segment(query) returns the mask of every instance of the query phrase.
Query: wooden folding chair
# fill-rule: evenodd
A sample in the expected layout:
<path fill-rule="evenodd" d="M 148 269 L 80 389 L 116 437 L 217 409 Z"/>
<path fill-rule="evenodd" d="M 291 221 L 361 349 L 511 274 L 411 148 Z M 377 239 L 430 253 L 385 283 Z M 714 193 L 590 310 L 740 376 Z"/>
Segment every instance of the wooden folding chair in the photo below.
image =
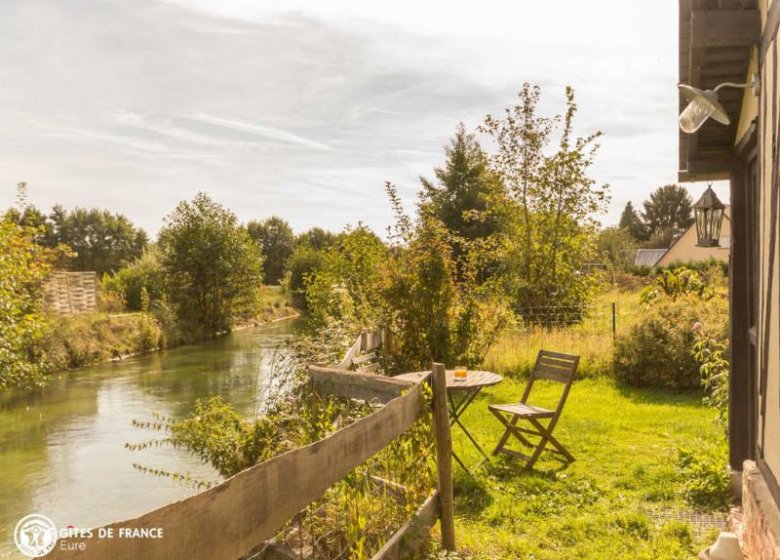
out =
<path fill-rule="evenodd" d="M 561 455 L 569 462 L 576 460 L 552 434 L 559 419 L 570 390 L 579 361 L 579 356 L 570 355 L 540 350 L 520 403 L 510 404 L 488 405 L 489 409 L 506 428 L 492 454 L 503 453 L 526 461 L 525 468 L 531 469 L 549 442 L 555 449 L 549 450 Z M 564 388 L 556 408 L 551 410 L 529 404 L 528 399 L 536 379 L 544 379 L 564 383 Z M 507 448 L 506 445 L 510 435 L 514 436 L 526 447 L 534 450 L 530 456 Z M 518 427 L 518 420 L 528 421 L 531 427 Z M 539 442 L 535 444 L 528 439 L 528 435 L 539 437 Z M 549 420 L 545 426 L 542 421 Z"/>

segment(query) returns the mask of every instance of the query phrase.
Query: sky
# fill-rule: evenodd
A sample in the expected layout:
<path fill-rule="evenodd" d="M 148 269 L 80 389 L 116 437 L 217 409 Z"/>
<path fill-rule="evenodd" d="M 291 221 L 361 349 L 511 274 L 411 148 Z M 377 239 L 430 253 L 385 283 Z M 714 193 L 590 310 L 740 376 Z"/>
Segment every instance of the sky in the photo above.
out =
<path fill-rule="evenodd" d="M 16 182 L 27 181 L 30 201 L 46 211 L 57 202 L 66 207 L 99 207 L 123 213 L 154 235 L 177 202 L 204 190 L 245 221 L 281 215 L 299 232 L 314 226 L 336 230 L 361 222 L 380 232 L 392 221 L 384 190 L 385 180 L 394 183 L 410 211 L 419 189 L 419 176 L 431 176 L 444 159 L 443 149 L 460 121 L 473 131 L 487 114 L 497 114 L 514 104 L 524 81 L 542 86 L 541 112 L 550 115 L 564 110 L 564 86 L 574 86 L 578 104 L 577 133 L 604 132 L 591 176 L 611 186 L 612 204 L 600 221 L 614 225 L 628 200 L 637 208 L 655 187 L 677 181 L 677 1 L 593 0 L 504 1 L 311 0 L 1 0 L 0 11 L 0 208 L 13 204 Z M 696 200 L 706 186 L 692 183 L 687 186 Z M 723 201 L 728 200 L 727 184 L 715 188 Z"/>

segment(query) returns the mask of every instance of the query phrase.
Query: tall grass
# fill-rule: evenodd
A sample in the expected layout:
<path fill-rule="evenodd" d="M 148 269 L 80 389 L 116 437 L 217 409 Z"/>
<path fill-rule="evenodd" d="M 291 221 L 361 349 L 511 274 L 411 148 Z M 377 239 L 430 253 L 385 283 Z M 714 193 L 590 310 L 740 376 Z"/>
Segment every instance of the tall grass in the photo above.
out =
<path fill-rule="evenodd" d="M 614 343 L 614 334 L 622 332 L 637 320 L 642 311 L 638 290 L 630 292 L 611 291 L 600 294 L 589 308 L 584 319 L 580 321 L 568 318 L 573 315 L 561 309 L 551 307 L 546 310 L 549 315 L 556 318 L 554 326 L 548 327 L 520 324 L 504 332 L 488 353 L 484 361 L 484 368 L 511 377 L 526 377 L 533 367 L 538 351 L 543 349 L 578 355 L 582 358 L 577 372 L 579 378 L 593 378 L 611 375 Z M 612 307 L 615 303 L 614 326 Z"/>

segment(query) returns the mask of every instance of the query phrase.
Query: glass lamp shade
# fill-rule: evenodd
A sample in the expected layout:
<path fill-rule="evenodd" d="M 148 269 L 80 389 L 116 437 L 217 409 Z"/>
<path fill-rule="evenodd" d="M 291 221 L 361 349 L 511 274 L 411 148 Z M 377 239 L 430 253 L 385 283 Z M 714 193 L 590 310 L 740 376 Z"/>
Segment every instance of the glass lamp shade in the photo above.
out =
<path fill-rule="evenodd" d="M 703 100 L 703 98 L 698 98 L 688 104 L 684 111 L 679 115 L 679 125 L 682 131 L 688 134 L 691 134 L 697 131 L 715 111 L 714 107 L 710 104 Z"/>
<path fill-rule="evenodd" d="M 698 242 L 697 245 L 701 247 L 717 247 L 721 244 L 719 243 L 723 216 L 725 207 L 719 200 L 710 185 L 694 206 Z"/>
<path fill-rule="evenodd" d="M 710 117 L 724 125 L 730 124 L 730 120 L 727 113 L 719 101 L 717 95 L 714 91 L 698 89 L 681 83 L 679 87 L 685 99 L 690 102 L 680 115 L 679 120 L 679 125 L 682 131 L 689 134 L 695 133 L 706 121 Z"/>

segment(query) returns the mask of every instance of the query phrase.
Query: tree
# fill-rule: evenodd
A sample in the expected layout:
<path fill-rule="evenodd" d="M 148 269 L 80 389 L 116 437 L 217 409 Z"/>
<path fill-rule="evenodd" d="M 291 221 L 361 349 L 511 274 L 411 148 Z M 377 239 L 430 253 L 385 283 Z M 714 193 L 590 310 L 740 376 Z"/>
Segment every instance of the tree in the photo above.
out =
<path fill-rule="evenodd" d="M 594 280 L 581 272 L 582 265 L 595 255 L 595 214 L 605 211 L 609 198 L 607 185 L 599 186 L 587 175 L 598 147 L 599 132 L 572 139 L 574 119 L 577 109 L 572 88 L 566 88 L 566 113 L 550 118 L 537 115 L 537 106 L 541 92 L 540 88 L 526 84 L 519 93 L 520 104 L 505 111 L 503 119 L 487 115 L 481 130 L 492 138 L 497 148 L 490 161 L 491 169 L 501 177 L 507 193 L 496 211 L 503 215 L 504 222 L 501 233 L 501 250 L 507 288 L 513 300 L 515 308 L 527 317 L 530 309 L 549 306 L 582 307 L 592 293 Z M 557 146 L 550 147 L 552 135 L 560 125 L 561 131 Z"/>
<path fill-rule="evenodd" d="M 279 284 L 285 274 L 287 261 L 293 251 L 295 238 L 292 229 L 283 218 L 273 216 L 263 221 L 252 221 L 247 224 L 247 230 L 252 238 L 260 245 L 265 260 L 263 266 L 266 284 L 274 285 Z"/>
<path fill-rule="evenodd" d="M 0 391 L 12 387 L 32 388 L 43 386 L 46 367 L 40 347 L 50 327 L 43 311 L 43 284 L 50 272 L 55 252 L 36 243 L 36 236 L 40 235 L 41 229 L 16 223 L 6 216 L 0 221 L 0 311 L 0 387 Z"/>
<path fill-rule="evenodd" d="M 332 232 L 323 229 L 319 227 L 314 227 L 298 235 L 295 240 L 296 247 L 304 246 L 318 251 L 321 250 L 326 249 L 335 243 L 337 236 Z"/>
<path fill-rule="evenodd" d="M 464 125 L 460 123 L 450 144 L 445 150 L 446 160 L 445 166 L 434 170 L 438 185 L 424 177 L 420 178 L 423 189 L 420 196 L 421 209 L 432 212 L 450 232 L 463 239 L 470 240 L 487 237 L 495 233 L 498 226 L 498 218 L 487 212 L 490 203 L 501 193 L 502 188 L 500 176 L 490 170 L 488 158 L 474 135 L 466 132 Z M 460 250 L 455 245 L 456 258 Z"/>
<path fill-rule="evenodd" d="M 613 271 L 625 269 L 633 263 L 635 251 L 637 247 L 636 241 L 626 228 L 613 226 L 605 228 L 599 232 L 598 241 L 598 252 L 609 265 L 610 269 Z"/>
<path fill-rule="evenodd" d="M 644 208 L 643 217 L 650 234 L 652 235 L 665 230 L 683 231 L 692 225 L 694 220 L 692 212 L 692 200 L 686 189 L 677 185 L 671 184 L 657 188 L 651 195 L 649 199 L 643 203 Z"/>
<path fill-rule="evenodd" d="M 288 269 L 289 279 L 287 287 L 292 296 L 294 305 L 300 309 L 306 309 L 306 290 L 308 283 L 324 266 L 325 255 L 324 251 L 315 249 L 307 245 L 297 246 L 288 260 Z"/>
<path fill-rule="evenodd" d="M 234 214 L 201 192 L 191 201 L 180 202 L 176 208 L 166 219 L 158 241 L 169 282 L 170 296 L 184 329 L 192 329 L 198 336 L 208 336 L 229 330 L 232 326 L 234 317 L 256 303 L 258 290 L 262 281 L 262 254 L 258 245 L 240 225 Z"/>
<path fill-rule="evenodd" d="M 637 241 L 646 241 L 649 237 L 649 233 L 643 221 L 635 209 L 634 209 L 631 200 L 626 205 L 620 219 L 619 226 L 620 228 L 625 230 Z"/>
<path fill-rule="evenodd" d="M 69 269 L 83 271 L 95 271 L 100 275 L 121 269 L 140 256 L 148 243 L 148 237 L 142 229 L 135 227 L 126 216 L 105 210 L 77 208 L 68 212 L 62 206 L 56 205 L 47 220 L 46 244 L 50 247 L 55 247 L 61 244 L 67 246 L 74 252 L 74 256 L 66 264 Z"/>

